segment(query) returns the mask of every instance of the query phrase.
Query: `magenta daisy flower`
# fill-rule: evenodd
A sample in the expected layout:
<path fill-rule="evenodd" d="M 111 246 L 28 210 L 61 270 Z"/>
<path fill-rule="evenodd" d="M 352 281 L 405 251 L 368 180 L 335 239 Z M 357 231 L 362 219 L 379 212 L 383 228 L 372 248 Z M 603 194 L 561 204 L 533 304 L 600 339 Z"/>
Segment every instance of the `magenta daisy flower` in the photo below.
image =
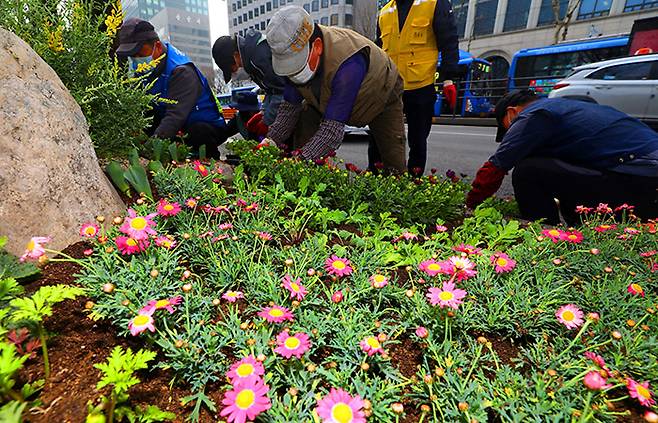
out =
<path fill-rule="evenodd" d="M 308 291 L 301 283 L 301 279 L 299 277 L 293 281 L 290 275 L 285 275 L 281 280 L 283 287 L 289 291 L 291 298 L 293 298 L 300 301 L 304 298 Z"/>
<path fill-rule="evenodd" d="M 584 385 L 589 389 L 593 391 L 597 391 L 610 388 L 613 386 L 607 383 L 607 379 L 602 376 L 598 371 L 590 371 L 584 376 L 583 381 Z"/>
<path fill-rule="evenodd" d="M 52 239 L 49 237 L 32 237 L 28 243 L 26 247 L 25 253 L 20 257 L 20 261 L 23 262 L 26 260 L 36 260 L 45 254 L 44 244 L 49 243 Z"/>
<path fill-rule="evenodd" d="M 506 254 L 501 252 L 498 252 L 490 257 L 490 262 L 494 265 L 494 269 L 496 273 L 504 273 L 509 272 L 514 269 L 516 265 L 516 261 L 512 259 Z"/>
<path fill-rule="evenodd" d="M 634 283 L 628 284 L 627 291 L 630 293 L 634 295 L 638 295 L 644 298 L 645 294 L 645 293 L 643 289 L 640 284 Z"/>
<path fill-rule="evenodd" d="M 382 288 L 388 285 L 389 279 L 387 276 L 380 274 L 374 274 L 376 275 L 372 275 L 369 279 L 370 282 L 372 287 L 378 289 Z"/>
<path fill-rule="evenodd" d="M 268 232 L 261 231 L 257 231 L 256 234 L 258 238 L 264 241 L 268 241 L 272 239 L 272 235 Z"/>
<path fill-rule="evenodd" d="M 350 265 L 350 261 L 340 257 L 333 255 L 325 261 L 325 268 L 329 274 L 334 275 L 339 277 L 344 276 L 350 275 L 353 270 Z"/>
<path fill-rule="evenodd" d="M 223 223 L 218 226 L 219 229 L 222 230 L 228 230 L 233 228 L 233 224 L 228 222 L 227 223 Z"/>
<path fill-rule="evenodd" d="M 222 297 L 224 299 L 231 303 L 235 303 L 238 299 L 241 299 L 245 297 L 241 291 L 234 291 L 230 290 L 223 294 Z"/>
<path fill-rule="evenodd" d="M 276 342 L 278 346 L 273 351 L 288 359 L 294 356 L 299 359 L 309 350 L 311 345 L 309 337 L 307 334 L 301 332 L 291 336 L 286 330 L 277 335 Z"/>
<path fill-rule="evenodd" d="M 649 250 L 651 251 L 641 252 L 640 255 L 641 257 L 648 258 L 653 256 L 657 254 L 658 254 L 658 251 L 654 250 Z"/>
<path fill-rule="evenodd" d="M 443 272 L 443 267 L 442 269 L 441 263 L 437 262 L 433 259 L 429 259 L 424 261 L 419 264 L 419 270 L 423 271 L 429 276 L 433 277 Z"/>
<path fill-rule="evenodd" d="M 258 316 L 272 323 L 280 323 L 286 320 L 293 321 L 294 317 L 292 313 L 287 308 L 275 305 L 271 307 L 266 307 L 261 310 L 258 314 Z"/>
<path fill-rule="evenodd" d="M 242 380 L 254 377 L 258 378 L 264 375 L 264 368 L 262 363 L 258 361 L 251 355 L 248 356 L 233 364 L 226 375 L 233 385 L 239 380 Z"/>
<path fill-rule="evenodd" d="M 541 232 L 544 236 L 550 239 L 555 243 L 562 239 L 564 232 L 558 229 L 552 228 L 554 229 L 546 229 Z"/>
<path fill-rule="evenodd" d="M 180 296 L 176 296 L 178 297 L 173 297 L 168 299 L 156 300 L 151 300 L 147 303 L 147 307 L 152 307 L 156 310 L 162 309 L 166 309 L 170 314 L 175 312 L 174 306 L 178 305 L 182 302 L 183 298 Z"/>
<path fill-rule="evenodd" d="M 569 329 L 574 329 L 580 327 L 584 321 L 583 317 L 583 313 L 576 305 L 572 304 L 568 304 L 561 307 L 557 310 L 555 314 L 559 322 L 565 325 Z"/>
<path fill-rule="evenodd" d="M 649 382 L 639 382 L 627 377 L 626 384 L 630 397 L 637 399 L 640 404 L 645 407 L 651 407 L 656 404 L 656 401 L 652 398 L 652 394 L 650 390 Z"/>
<path fill-rule="evenodd" d="M 204 177 L 208 176 L 209 172 L 208 168 L 204 165 L 198 160 L 197 160 L 193 162 L 193 168 L 203 177 Z"/>
<path fill-rule="evenodd" d="M 268 410 L 271 406 L 270 399 L 266 396 L 270 388 L 259 378 L 254 377 L 243 380 L 237 380 L 232 389 L 225 393 L 222 403 L 225 407 L 221 410 L 220 415 L 227 418 L 228 423 L 244 423 L 247 421 L 252 421 L 261 413 Z"/>
<path fill-rule="evenodd" d="M 141 309 L 138 315 L 131 320 L 128 325 L 130 332 L 132 336 L 136 336 L 147 330 L 155 332 L 154 320 L 152 315 L 156 308 L 147 306 Z"/>
<path fill-rule="evenodd" d="M 361 340 L 359 344 L 362 350 L 368 354 L 368 356 L 372 356 L 376 354 L 383 354 L 384 352 L 383 348 L 379 339 L 375 336 L 369 336 Z"/>
<path fill-rule="evenodd" d="M 460 281 L 468 279 L 476 275 L 477 271 L 474 270 L 475 264 L 467 258 L 454 256 L 447 260 L 440 263 L 444 273 L 455 277 L 457 281 Z"/>
<path fill-rule="evenodd" d="M 158 203 L 156 210 L 157 210 L 158 214 L 165 217 L 169 217 L 174 216 L 179 213 L 181 209 L 180 205 L 176 202 L 171 203 L 164 199 L 161 199 Z"/>
<path fill-rule="evenodd" d="M 255 213 L 259 210 L 259 206 L 257 203 L 253 202 L 253 203 L 246 205 L 243 207 L 243 211 L 247 212 L 248 213 Z"/>
<path fill-rule="evenodd" d="M 445 226 L 436 224 L 435 228 L 438 233 L 442 233 L 447 231 L 449 229 Z"/>
<path fill-rule="evenodd" d="M 587 214 L 591 213 L 594 209 L 589 207 L 586 207 L 582 205 L 580 205 L 576 207 L 576 213 L 581 214 Z"/>
<path fill-rule="evenodd" d="M 82 236 L 88 238 L 93 238 L 97 236 L 99 231 L 99 226 L 93 223 L 86 223 L 81 226 L 81 227 L 79 232 L 81 237 Z"/>
<path fill-rule="evenodd" d="M 600 233 L 610 231 L 615 230 L 617 226 L 614 224 L 602 224 L 592 229 L 595 231 Z"/>
<path fill-rule="evenodd" d="M 156 213 L 149 214 L 145 216 L 138 216 L 136 212 L 132 209 L 128 209 L 128 215 L 125 219 L 123 225 L 118 229 L 123 233 L 136 240 L 145 240 L 151 235 L 157 235 L 153 228 L 156 224 L 152 219 L 158 214 Z"/>
<path fill-rule="evenodd" d="M 149 246 L 149 242 L 147 239 L 141 240 L 137 240 L 133 238 L 129 237 L 120 236 L 115 239 L 115 242 L 120 253 L 124 255 L 130 255 L 142 252 Z"/>
<path fill-rule="evenodd" d="M 364 403 L 360 396 L 357 395 L 353 397 L 344 390 L 331 388 L 330 392 L 317 402 L 317 413 L 323 423 L 366 423 L 366 418 L 362 410 Z"/>
<path fill-rule="evenodd" d="M 397 237 L 392 240 L 393 243 L 398 242 L 402 240 L 408 240 L 406 241 L 417 240 L 419 236 L 411 232 L 406 231 L 402 233 Z"/>
<path fill-rule="evenodd" d="M 468 255 L 476 255 L 480 254 L 481 250 L 482 249 L 471 245 L 468 245 L 463 243 L 458 246 L 454 247 L 453 246 L 453 251 L 464 253 Z"/>
<path fill-rule="evenodd" d="M 606 203 L 599 203 L 599 204 L 596 209 L 596 212 L 600 214 L 604 214 L 611 213 L 613 212 L 612 208 Z"/>
<path fill-rule="evenodd" d="M 185 206 L 192 209 L 196 207 L 198 203 L 198 201 L 194 198 L 187 198 L 189 199 L 185 200 Z"/>
<path fill-rule="evenodd" d="M 155 244 L 159 247 L 162 247 L 166 249 L 171 249 L 175 247 L 176 243 L 176 241 L 171 238 L 167 236 L 159 236 L 154 239 Z"/>
<path fill-rule="evenodd" d="M 434 287 L 430 287 L 426 295 L 431 305 L 436 306 L 440 306 L 441 308 L 448 307 L 455 309 L 457 309 L 459 305 L 463 303 L 462 299 L 468 294 L 465 290 L 457 289 L 456 288 L 453 282 L 448 281 L 443 283 L 443 285 L 441 289 Z"/>
<path fill-rule="evenodd" d="M 562 233 L 561 240 L 572 243 L 581 243 L 583 240 L 583 234 L 580 232 L 576 230 L 571 230 L 573 231 L 564 232 Z"/>

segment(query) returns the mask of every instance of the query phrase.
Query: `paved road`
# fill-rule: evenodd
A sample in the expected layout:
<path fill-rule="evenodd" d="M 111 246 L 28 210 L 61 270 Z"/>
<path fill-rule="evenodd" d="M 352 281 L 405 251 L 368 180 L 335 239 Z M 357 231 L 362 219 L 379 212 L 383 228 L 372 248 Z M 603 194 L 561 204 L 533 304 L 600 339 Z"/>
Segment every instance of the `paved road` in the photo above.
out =
<path fill-rule="evenodd" d="M 497 145 L 494 141 L 496 128 L 489 127 L 433 125 L 428 142 L 428 159 L 426 172 L 435 167 L 441 175 L 450 168 L 459 174 L 466 174 L 471 181 L 479 168 L 490 156 L 495 150 Z M 362 137 L 349 137 L 343 144 L 337 152 L 338 156 L 347 162 L 351 162 L 362 168 L 367 167 L 367 141 Z M 511 183 L 511 176 L 507 175 L 497 196 L 513 194 Z"/>

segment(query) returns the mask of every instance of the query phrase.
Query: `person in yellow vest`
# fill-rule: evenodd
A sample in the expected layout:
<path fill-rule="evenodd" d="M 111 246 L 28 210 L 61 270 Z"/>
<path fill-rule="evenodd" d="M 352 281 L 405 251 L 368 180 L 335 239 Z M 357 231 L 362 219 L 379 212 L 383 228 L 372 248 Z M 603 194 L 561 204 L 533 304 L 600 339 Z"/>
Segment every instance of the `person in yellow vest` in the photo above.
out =
<path fill-rule="evenodd" d="M 292 147 L 304 159 L 314 160 L 331 155 L 342 143 L 345 125 L 360 127 L 368 125 L 381 158 L 380 162 L 389 172 L 405 172 L 405 133 L 402 106 L 403 82 L 393 62 L 382 50 L 371 41 L 351 30 L 314 24 L 309 14 L 300 6 L 288 6 L 280 9 L 272 18 L 266 30 L 266 37 L 272 51 L 272 64 L 275 73 L 285 77 L 284 99 L 279 108 L 275 121 L 269 128 L 266 141 L 272 141 L 281 146 L 292 138 Z M 370 169 L 381 168 L 378 162 L 370 162 Z"/>
<path fill-rule="evenodd" d="M 424 173 L 427 156 L 427 141 L 431 128 L 436 96 L 434 85 L 439 52 L 441 56 L 440 80 L 443 80 L 443 96 L 453 111 L 456 105 L 457 91 L 452 79 L 458 77 L 458 35 L 450 0 L 391 0 L 381 9 L 378 20 L 377 42 L 395 63 L 404 81 L 403 104 L 408 126 L 409 157 L 408 168 L 412 174 L 420 175 Z"/>

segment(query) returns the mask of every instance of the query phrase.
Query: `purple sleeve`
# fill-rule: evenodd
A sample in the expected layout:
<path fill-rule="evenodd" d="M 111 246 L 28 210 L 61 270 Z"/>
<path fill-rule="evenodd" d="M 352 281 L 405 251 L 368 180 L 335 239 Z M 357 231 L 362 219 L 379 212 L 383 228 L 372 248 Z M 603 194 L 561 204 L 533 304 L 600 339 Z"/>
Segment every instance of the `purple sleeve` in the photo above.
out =
<path fill-rule="evenodd" d="M 351 115 L 359 90 L 367 72 L 368 65 L 366 57 L 363 52 L 359 52 L 347 59 L 339 68 L 336 73 L 332 82 L 332 94 L 328 102 L 323 120 L 331 120 L 343 123 L 347 123 Z"/>
<path fill-rule="evenodd" d="M 286 78 L 284 90 L 284 100 L 289 103 L 297 105 L 302 103 L 303 99 L 302 95 L 299 92 L 290 81 Z"/>

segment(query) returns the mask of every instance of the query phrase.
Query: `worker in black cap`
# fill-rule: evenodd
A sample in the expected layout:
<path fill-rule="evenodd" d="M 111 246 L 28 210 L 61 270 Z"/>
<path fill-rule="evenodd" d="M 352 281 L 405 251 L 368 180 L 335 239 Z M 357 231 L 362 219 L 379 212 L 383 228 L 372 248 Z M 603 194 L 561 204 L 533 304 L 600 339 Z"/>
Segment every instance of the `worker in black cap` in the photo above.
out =
<path fill-rule="evenodd" d="M 249 131 L 263 137 L 267 135 L 268 128 L 275 120 L 279 105 L 282 101 L 285 83 L 283 78 L 279 76 L 273 71 L 270 47 L 263 33 L 250 29 L 244 37 L 238 36 L 224 36 L 217 39 L 214 44 L 212 52 L 215 63 L 222 70 L 225 82 L 243 80 L 249 78 L 265 91 L 266 96 L 263 105 L 263 111 L 255 115 L 247 124 Z"/>
<path fill-rule="evenodd" d="M 232 101 L 230 106 L 238 111 L 232 120 L 230 120 L 227 125 L 227 132 L 229 136 L 232 136 L 239 133 L 243 139 L 260 141 L 263 137 L 249 130 L 247 125 L 250 120 L 261 111 L 257 93 L 252 91 L 243 91 L 239 92 L 235 92 L 232 96 Z"/>
<path fill-rule="evenodd" d="M 154 116 L 153 127 L 148 131 L 150 135 L 165 139 L 173 138 L 182 132 L 186 135 L 185 141 L 196 150 L 205 144 L 207 157 L 219 158 L 218 146 L 226 140 L 226 124 L 223 118 L 221 108 L 212 91 L 206 78 L 188 57 L 170 44 L 161 42 L 151 23 L 137 18 L 131 18 L 123 23 L 119 33 L 120 44 L 116 52 L 117 56 L 127 56 L 132 70 L 137 76 L 142 77 L 144 82 L 149 87 L 149 93 L 157 96 L 153 104 Z"/>
<path fill-rule="evenodd" d="M 576 206 L 595 207 L 600 203 L 607 203 L 613 208 L 624 204 L 635 205 L 635 215 L 646 218 L 658 218 L 658 134 L 639 121 L 611 107 L 580 100 L 562 98 L 540 99 L 531 90 L 511 92 L 501 99 L 494 109 L 499 129 L 495 140 L 501 144 L 493 155 L 478 172 L 467 197 L 467 207 L 475 207 L 498 190 L 506 173 L 513 168 L 512 182 L 516 199 L 523 217 L 531 220 L 544 219 L 550 224 L 560 223 L 559 211 L 569 225 L 577 223 Z M 559 210 L 555 200 L 559 199 Z"/>

